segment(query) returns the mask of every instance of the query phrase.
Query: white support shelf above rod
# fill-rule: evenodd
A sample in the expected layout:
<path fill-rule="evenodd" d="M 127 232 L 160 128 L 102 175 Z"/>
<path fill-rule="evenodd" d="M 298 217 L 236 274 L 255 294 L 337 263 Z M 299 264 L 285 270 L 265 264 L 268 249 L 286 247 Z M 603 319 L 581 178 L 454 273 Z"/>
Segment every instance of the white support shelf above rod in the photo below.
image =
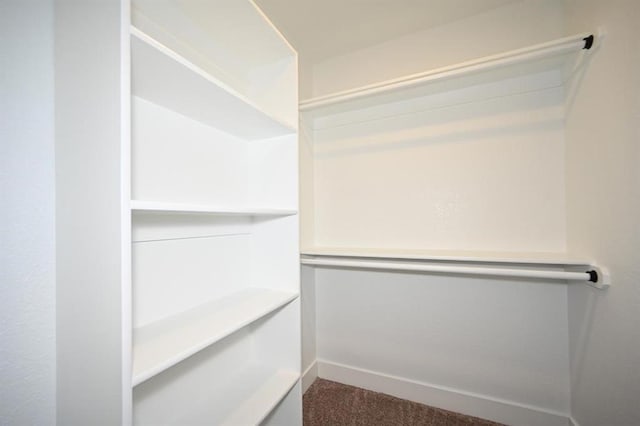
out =
<path fill-rule="evenodd" d="M 455 250 L 388 249 L 366 247 L 346 247 L 319 246 L 303 248 L 300 253 L 305 256 L 360 258 L 369 258 L 389 260 L 407 260 L 412 261 L 419 260 L 435 262 L 491 263 L 533 265 L 581 266 L 590 264 L 591 262 L 581 258 L 570 257 L 561 253 L 535 252 L 509 252 L 487 251 Z"/>
<path fill-rule="evenodd" d="M 352 103 L 356 103 L 358 107 L 365 107 L 375 103 L 368 98 L 376 100 L 381 97 L 385 97 L 385 101 L 403 99 L 405 95 L 401 94 L 407 89 L 428 88 L 440 83 L 462 78 L 472 78 L 467 84 L 476 84 L 495 79 L 504 78 L 533 71 L 537 72 L 552 69 L 558 69 L 566 63 L 568 54 L 591 49 L 594 42 L 593 34 L 585 33 L 571 36 L 536 45 L 476 59 L 419 73 L 335 93 L 306 100 L 299 102 L 299 108 L 301 112 L 312 111 L 321 115 L 336 113 L 348 108 Z M 487 78 L 486 73 L 498 71 L 503 71 L 492 77 Z M 474 75 L 484 77 L 473 80 Z M 398 94 L 396 99 L 393 94 Z"/>
<path fill-rule="evenodd" d="M 610 277 L 607 270 L 596 265 L 592 262 L 573 259 L 562 260 L 559 256 L 541 255 L 536 259 L 534 254 L 512 255 L 489 253 L 483 257 L 480 253 L 470 254 L 466 252 L 455 254 L 444 252 L 442 254 L 411 252 L 404 254 L 400 252 L 383 254 L 379 251 L 370 250 L 350 251 L 338 249 L 332 253 L 328 250 L 311 250 L 302 252 L 301 265 L 376 270 L 418 272 L 463 275 L 485 276 L 574 281 L 583 282 L 600 290 L 610 286 Z"/>

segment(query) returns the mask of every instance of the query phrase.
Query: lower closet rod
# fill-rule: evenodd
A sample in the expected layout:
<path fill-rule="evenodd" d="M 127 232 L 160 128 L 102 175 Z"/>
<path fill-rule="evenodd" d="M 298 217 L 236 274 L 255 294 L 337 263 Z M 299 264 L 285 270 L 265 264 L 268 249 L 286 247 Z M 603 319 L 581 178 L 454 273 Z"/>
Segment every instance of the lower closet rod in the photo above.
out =
<path fill-rule="evenodd" d="M 558 280 L 581 281 L 585 281 L 591 284 L 599 284 L 599 273 L 594 269 L 583 272 L 551 271 L 546 270 L 509 269 L 485 267 L 455 266 L 436 265 L 413 263 L 403 263 L 380 261 L 329 259 L 306 258 L 302 257 L 301 264 L 320 266 L 329 266 L 366 269 L 383 270 L 413 271 L 443 273 L 472 275 L 495 276 L 546 279 Z"/>

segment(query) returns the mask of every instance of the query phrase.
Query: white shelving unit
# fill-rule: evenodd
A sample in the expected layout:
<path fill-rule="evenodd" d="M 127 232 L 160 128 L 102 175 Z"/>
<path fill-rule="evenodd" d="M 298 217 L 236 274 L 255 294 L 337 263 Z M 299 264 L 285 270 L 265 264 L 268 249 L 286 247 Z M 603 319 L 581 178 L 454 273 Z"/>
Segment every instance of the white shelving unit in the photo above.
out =
<path fill-rule="evenodd" d="M 132 356 L 133 424 L 258 424 L 271 415 L 286 419 L 287 424 L 300 424 L 300 352 L 297 187 L 297 55 L 252 2 L 229 0 L 215 2 L 134 0 L 132 4 L 131 51 L 132 83 L 132 152 L 131 167 L 133 351 Z"/>

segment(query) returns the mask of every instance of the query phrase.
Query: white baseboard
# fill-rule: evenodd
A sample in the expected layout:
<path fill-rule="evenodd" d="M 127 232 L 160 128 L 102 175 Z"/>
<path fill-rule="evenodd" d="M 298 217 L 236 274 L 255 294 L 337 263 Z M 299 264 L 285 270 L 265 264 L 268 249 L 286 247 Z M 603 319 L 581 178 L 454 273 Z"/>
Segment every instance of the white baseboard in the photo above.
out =
<path fill-rule="evenodd" d="M 318 376 L 318 369 L 317 362 L 315 361 L 303 372 L 301 381 L 302 383 L 302 393 L 304 394 Z"/>
<path fill-rule="evenodd" d="M 571 426 L 568 414 L 554 412 L 509 401 L 501 400 L 484 395 L 472 393 L 421 382 L 413 381 L 402 378 L 319 359 L 312 365 L 316 370 L 316 375 L 321 378 L 371 390 L 436 407 L 509 425 L 528 426 Z"/>

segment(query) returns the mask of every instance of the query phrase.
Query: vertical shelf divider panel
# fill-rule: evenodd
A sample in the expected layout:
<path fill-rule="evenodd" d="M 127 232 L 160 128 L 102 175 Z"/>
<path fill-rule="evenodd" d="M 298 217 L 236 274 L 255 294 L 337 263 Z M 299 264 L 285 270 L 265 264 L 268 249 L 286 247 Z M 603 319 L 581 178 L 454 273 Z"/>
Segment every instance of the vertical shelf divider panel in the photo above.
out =
<path fill-rule="evenodd" d="M 132 87 L 132 158 L 131 185 L 133 296 L 133 349 L 132 354 L 133 424 L 258 424 L 271 417 L 291 419 L 290 425 L 301 424 L 300 357 L 300 332 L 297 159 L 297 55 L 251 0 L 196 1 L 192 0 L 133 0 L 131 37 Z"/>

